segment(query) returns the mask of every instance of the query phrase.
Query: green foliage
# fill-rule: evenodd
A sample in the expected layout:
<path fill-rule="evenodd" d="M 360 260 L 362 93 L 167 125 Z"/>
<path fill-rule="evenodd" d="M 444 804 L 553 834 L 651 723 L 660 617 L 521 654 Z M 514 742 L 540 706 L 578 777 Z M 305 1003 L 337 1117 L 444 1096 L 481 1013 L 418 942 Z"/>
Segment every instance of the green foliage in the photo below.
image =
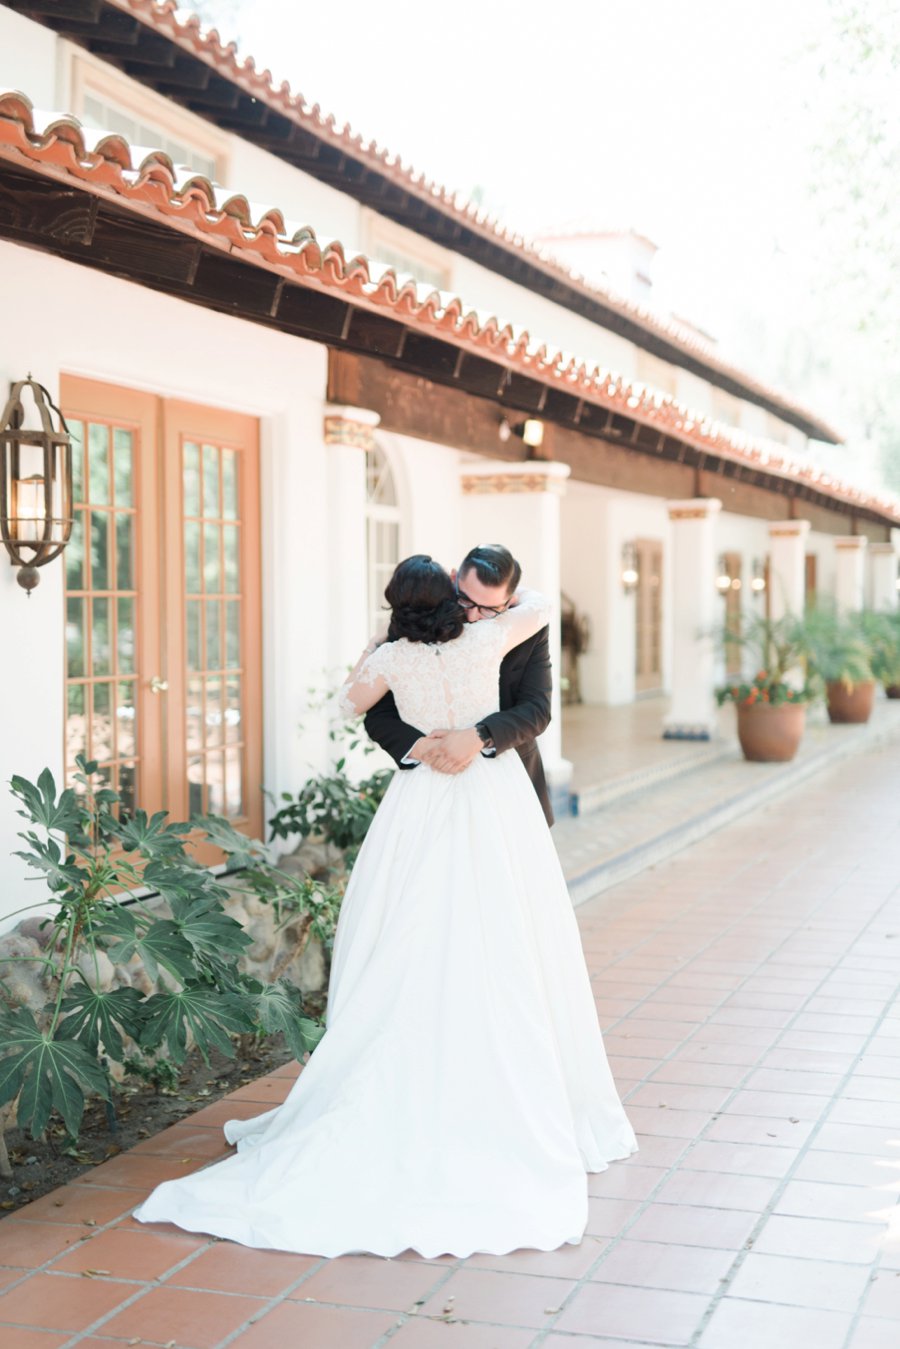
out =
<path fill-rule="evenodd" d="M 78 759 L 77 787 L 58 792 L 52 774 L 46 769 L 35 784 L 17 775 L 10 785 L 27 828 L 19 834 L 26 847 L 18 853 L 43 878 L 53 897 L 52 933 L 41 962 L 54 997 L 37 1020 L 27 1008 L 7 1006 L 0 997 L 0 1106 L 18 1096 L 18 1123 L 38 1136 L 56 1110 L 74 1139 L 78 1136 L 86 1092 L 109 1098 L 108 1061 L 134 1066 L 162 1047 L 170 1064 L 182 1064 L 192 1039 L 206 1060 L 212 1048 L 233 1057 L 232 1039 L 238 1035 L 282 1033 L 298 1057 L 312 1050 L 323 1030 L 304 1013 L 300 995 L 281 979 L 269 989 L 241 971 L 240 961 L 251 939 L 222 906 L 229 891 L 187 851 L 191 836 L 217 844 L 241 869 L 244 888 L 265 896 L 285 918 L 302 914 L 308 928 L 331 940 L 340 894 L 278 873 L 263 844 L 243 838 L 218 816 L 182 824 L 139 810 L 125 818 L 115 791 L 93 788 L 98 764 Z M 130 986 L 105 990 L 101 985 L 99 953 L 123 967 L 138 956 L 155 988 L 147 995 Z M 166 912 L 133 891 L 158 895 L 169 906 Z M 152 1064 L 146 1073 L 160 1080 L 161 1070 Z"/>
<path fill-rule="evenodd" d="M 900 611 L 884 612 L 877 613 L 869 611 L 855 616 L 861 636 L 869 648 L 872 674 L 886 686 L 900 686 Z"/>
<path fill-rule="evenodd" d="M 296 796 L 286 793 L 282 795 L 283 805 L 270 820 L 270 838 L 288 838 L 296 834 L 305 839 L 314 834 L 347 854 L 347 865 L 351 865 L 364 839 L 392 776 L 392 770 L 382 770 L 358 783 L 353 783 L 344 771 L 344 760 L 339 760 L 333 775 L 316 777 L 307 782 Z"/>
<path fill-rule="evenodd" d="M 851 688 L 855 685 L 873 679 L 871 651 L 861 626 L 859 616 L 840 616 L 834 608 L 822 605 L 810 610 L 802 621 L 802 636 L 808 667 L 813 675 L 824 683 L 839 682 Z"/>
<path fill-rule="evenodd" d="M 716 697 L 720 706 L 729 701 L 750 706 L 760 703 L 768 703 L 774 706 L 790 703 L 807 703 L 819 695 L 816 680 L 808 678 L 798 688 L 796 678 L 792 681 L 790 676 L 802 667 L 806 652 L 801 621 L 788 614 L 778 620 L 756 615 L 746 615 L 740 627 L 725 625 L 716 636 L 721 647 L 738 646 L 747 652 L 757 668 L 753 679 L 740 677 L 716 690 Z"/>

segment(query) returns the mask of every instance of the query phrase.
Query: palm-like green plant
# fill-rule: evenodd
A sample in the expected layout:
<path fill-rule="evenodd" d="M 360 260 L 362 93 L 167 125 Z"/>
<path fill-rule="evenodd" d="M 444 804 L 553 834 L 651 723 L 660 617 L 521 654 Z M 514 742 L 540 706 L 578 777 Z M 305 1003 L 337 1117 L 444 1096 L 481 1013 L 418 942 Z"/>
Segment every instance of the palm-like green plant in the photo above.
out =
<path fill-rule="evenodd" d="M 286 905 L 302 883 L 277 871 L 263 845 L 246 839 L 218 816 L 178 824 L 161 812 L 149 817 L 142 809 L 125 818 L 117 793 L 94 785 L 97 763 L 78 759 L 77 789 L 58 790 L 48 769 L 34 783 L 16 775 L 10 786 L 28 828 L 19 835 L 27 846 L 16 854 L 43 877 L 53 904 L 44 954 L 25 958 L 44 967 L 43 984 L 49 1000 L 38 1013 L 11 1000 L 0 977 L 0 1107 L 18 1097 L 17 1123 L 38 1137 L 54 1111 L 58 1112 L 73 1138 L 79 1133 L 86 1091 L 110 1100 L 109 1060 L 123 1063 L 129 1053 L 164 1054 L 176 1065 L 184 1062 L 191 1038 L 206 1060 L 212 1047 L 233 1058 L 235 1035 L 281 1032 L 298 1059 L 314 1048 L 324 1029 L 304 1013 L 300 992 L 283 978 L 267 986 L 241 970 L 239 961 L 252 940 L 222 906 L 230 891 L 187 851 L 188 838 L 199 835 L 225 849 L 253 881 L 246 884 L 269 901 Z M 103 986 L 100 952 L 115 966 L 126 967 L 138 956 L 154 987 L 147 995 L 123 979 L 121 987 Z M 141 896 L 150 893 L 165 901 L 165 911 Z"/>
<path fill-rule="evenodd" d="M 856 619 L 860 634 L 869 647 L 872 675 L 887 687 L 900 685 L 900 611 L 884 612 L 867 611 L 858 615 Z"/>
<path fill-rule="evenodd" d="M 841 615 L 832 607 L 822 605 L 810 610 L 802 620 L 801 635 L 809 671 L 825 683 L 841 683 L 851 690 L 855 685 L 873 680 L 872 651 L 861 625 L 859 615 Z"/>
<path fill-rule="evenodd" d="M 798 703 L 809 702 L 819 694 L 819 687 L 815 681 L 807 677 L 801 685 L 794 675 L 803 670 L 806 651 L 802 621 L 789 614 L 777 619 L 756 615 L 746 615 L 740 625 L 726 625 L 717 633 L 718 644 L 724 648 L 736 645 L 748 653 L 755 670 L 754 677 L 734 679 L 715 691 L 719 705 L 731 700 L 739 705 Z"/>

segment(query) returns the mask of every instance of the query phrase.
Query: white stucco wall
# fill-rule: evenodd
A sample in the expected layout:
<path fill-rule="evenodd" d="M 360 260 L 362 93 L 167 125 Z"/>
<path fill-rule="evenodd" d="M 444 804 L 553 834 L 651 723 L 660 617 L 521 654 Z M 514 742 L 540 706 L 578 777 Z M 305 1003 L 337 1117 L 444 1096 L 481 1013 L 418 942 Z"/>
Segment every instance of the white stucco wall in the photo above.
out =
<path fill-rule="evenodd" d="M 49 28 L 21 16 L 3 6 L 0 10 L 0 90 L 18 90 L 26 93 L 36 107 L 53 110 L 56 106 L 58 71 L 57 64 L 58 38 Z"/>
<path fill-rule="evenodd" d="M 17 316 L 16 324 L 0 327 L 0 379 L 22 378 L 29 370 L 57 396 L 61 371 L 256 415 L 261 423 L 261 531 L 263 558 L 264 785 L 271 790 L 296 789 L 313 765 L 325 762 L 325 736 L 312 726 L 300 734 L 309 686 L 323 684 L 321 635 L 334 619 L 329 590 L 329 508 L 325 500 L 327 456 L 322 427 L 326 374 L 326 348 L 165 297 L 132 284 L 8 243 L 0 243 L 0 274 L 5 302 Z M 34 776 L 46 765 L 61 779 L 63 742 L 63 570 L 59 560 L 42 569 L 40 586 L 29 600 L 18 585 L 4 553 L 0 558 L 0 631 L 5 657 L 0 663 L 0 782 L 5 784 L 13 772 Z M 9 856 L 18 822 L 4 786 L 0 793 L 0 919 L 22 902 L 23 867 Z M 54 322 L 33 302 L 35 294 L 54 295 Z M 361 648 L 366 633 L 349 635 Z"/>

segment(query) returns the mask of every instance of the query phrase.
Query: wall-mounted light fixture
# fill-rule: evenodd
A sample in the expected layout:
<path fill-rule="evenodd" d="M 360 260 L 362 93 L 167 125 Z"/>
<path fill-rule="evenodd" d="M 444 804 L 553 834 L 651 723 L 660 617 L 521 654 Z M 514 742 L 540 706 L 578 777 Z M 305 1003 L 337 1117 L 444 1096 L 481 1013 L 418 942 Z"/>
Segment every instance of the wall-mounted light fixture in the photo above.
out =
<path fill-rule="evenodd" d="M 0 536 L 14 566 L 18 567 L 17 581 L 29 594 L 39 582 L 38 568 L 57 557 L 69 541 L 73 524 L 72 457 L 71 440 L 65 420 L 45 388 L 30 377 L 13 385 L 0 424 Z M 30 389 L 35 409 L 29 419 L 22 401 L 23 391 Z M 58 428 L 54 428 L 51 408 L 58 420 Z"/>
<path fill-rule="evenodd" d="M 760 559 L 754 559 L 752 566 L 751 590 L 754 596 L 762 595 L 766 588 L 765 565 Z"/>
<path fill-rule="evenodd" d="M 513 434 L 518 437 L 533 451 L 539 450 L 543 444 L 544 436 L 544 423 L 538 418 L 527 418 L 516 424 L 511 423 L 504 415 L 499 422 L 499 438 L 505 444 Z"/>
<path fill-rule="evenodd" d="M 720 594 L 726 595 L 732 587 L 732 578 L 728 570 L 727 561 L 723 553 L 718 560 L 718 567 L 716 579 L 716 587 Z"/>
<path fill-rule="evenodd" d="M 621 578 L 624 594 L 629 595 L 635 592 L 639 583 L 638 559 L 636 545 L 631 541 L 627 541 L 622 545 L 621 567 Z"/>

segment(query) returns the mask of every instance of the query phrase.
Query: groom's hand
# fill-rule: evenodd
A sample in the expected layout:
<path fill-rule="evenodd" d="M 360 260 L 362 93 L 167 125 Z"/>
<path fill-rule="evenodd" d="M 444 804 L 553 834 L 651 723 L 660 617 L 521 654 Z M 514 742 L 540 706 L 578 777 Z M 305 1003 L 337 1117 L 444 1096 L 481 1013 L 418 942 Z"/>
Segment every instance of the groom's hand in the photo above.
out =
<path fill-rule="evenodd" d="M 465 770 L 483 750 L 482 740 L 474 728 L 456 730 L 444 730 L 432 732 L 430 739 L 437 738 L 437 743 L 426 761 L 433 770 L 449 774 L 456 774 Z"/>

